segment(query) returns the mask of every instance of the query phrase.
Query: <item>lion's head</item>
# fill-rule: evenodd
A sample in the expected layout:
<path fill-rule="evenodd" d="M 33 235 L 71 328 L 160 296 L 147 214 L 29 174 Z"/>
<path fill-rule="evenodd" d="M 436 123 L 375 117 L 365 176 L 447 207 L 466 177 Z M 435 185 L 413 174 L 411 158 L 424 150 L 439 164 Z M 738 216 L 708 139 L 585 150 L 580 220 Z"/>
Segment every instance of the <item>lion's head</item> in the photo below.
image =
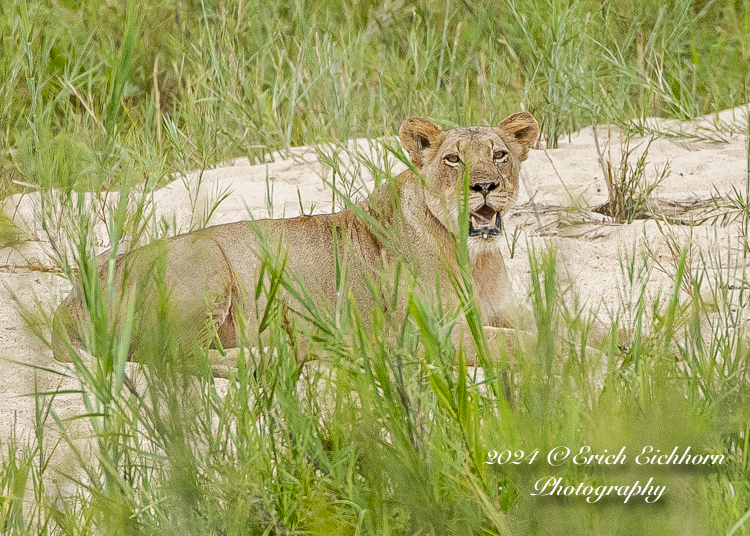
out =
<path fill-rule="evenodd" d="M 518 192 L 520 163 L 527 158 L 529 150 L 535 142 L 538 132 L 537 122 L 530 113 L 522 112 L 510 115 L 497 127 L 460 127 L 444 131 L 430 120 L 414 116 L 403 123 L 399 133 L 400 139 L 415 166 L 425 178 L 428 188 L 425 193 L 428 209 L 445 227 L 454 233 L 458 233 L 458 215 L 457 182 L 463 180 L 466 166 L 469 165 L 469 230 L 470 242 L 477 242 L 490 244 L 502 230 L 502 217 L 512 206 Z"/>

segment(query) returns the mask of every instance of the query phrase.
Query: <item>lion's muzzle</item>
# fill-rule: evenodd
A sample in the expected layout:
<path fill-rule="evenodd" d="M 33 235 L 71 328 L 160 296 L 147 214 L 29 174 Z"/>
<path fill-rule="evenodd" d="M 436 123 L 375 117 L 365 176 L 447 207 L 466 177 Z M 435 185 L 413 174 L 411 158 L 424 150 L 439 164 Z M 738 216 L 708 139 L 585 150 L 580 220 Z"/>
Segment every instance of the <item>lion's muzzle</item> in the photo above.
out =
<path fill-rule="evenodd" d="M 478 210 L 470 213 L 469 232 L 469 236 L 482 236 L 485 240 L 490 236 L 500 235 L 502 228 L 501 218 L 499 212 L 487 204 L 483 204 Z"/>

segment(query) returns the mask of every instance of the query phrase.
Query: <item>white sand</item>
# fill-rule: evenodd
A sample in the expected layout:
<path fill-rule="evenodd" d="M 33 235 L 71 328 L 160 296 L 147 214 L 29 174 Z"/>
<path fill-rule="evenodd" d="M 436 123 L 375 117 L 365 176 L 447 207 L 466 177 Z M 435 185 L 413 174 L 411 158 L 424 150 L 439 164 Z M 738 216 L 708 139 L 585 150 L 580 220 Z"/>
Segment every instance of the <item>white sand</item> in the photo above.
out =
<path fill-rule="evenodd" d="M 507 251 L 507 264 L 520 298 L 526 296 L 529 286 L 528 243 L 541 250 L 551 245 L 557 245 L 560 281 L 567 288 L 566 303 L 572 306 L 574 296 L 605 325 L 617 313 L 626 325 L 634 291 L 624 280 L 621 260 L 623 253 L 640 258 L 644 239 L 668 273 L 675 270 L 664 233 L 673 233 L 675 245 L 692 247 L 693 268 L 700 266 L 698 252 L 726 260 L 728 250 L 739 247 L 740 224 L 723 227 L 709 223 L 694 227 L 662 224 L 663 233 L 655 221 L 638 221 L 631 225 L 610 225 L 603 216 L 559 210 L 541 215 L 523 209 L 509 219 L 508 230 L 525 221 L 526 225 L 518 235 L 513 259 Z M 24 365 L 64 371 L 22 319 L 9 293 L 15 292 L 21 304 L 49 313 L 71 287 L 53 268 L 47 234 L 41 226 L 39 195 L 30 194 L 6 199 L 3 209 L 31 239 L 18 247 L 0 249 L 0 299 L 0 357 L 12 361 L 0 361 L 0 441 L 4 441 L 13 429 L 22 441 L 32 438 L 35 424 L 34 398 L 21 396 L 38 390 L 79 389 L 78 381 Z M 230 194 L 211 215 L 210 225 L 248 219 L 248 212 L 257 218 L 269 217 L 268 198 L 271 193 L 274 217 L 300 215 L 300 198 L 305 213 L 331 212 L 333 191 L 322 179 L 333 180 L 334 175 L 313 150 L 301 148 L 266 165 L 252 165 L 245 159 L 173 182 L 147 195 L 153 212 L 153 231 L 166 223 L 170 234 L 187 231 L 203 224 L 216 198 Z M 748 105 L 688 124 L 650 119 L 649 126 L 671 136 L 659 138 L 649 148 L 647 172 L 652 179 L 669 162 L 670 173 L 654 194 L 662 198 L 681 200 L 731 195 L 733 187 L 744 193 L 747 176 L 747 121 Z M 533 150 L 524 166 L 519 207 L 529 209 L 529 200 L 545 205 L 590 208 L 606 201 L 607 190 L 597 156 L 591 127 L 560 141 L 559 149 Z M 736 286 L 748 264 L 736 253 L 734 266 L 721 266 L 707 257 L 707 284 L 719 276 Z M 372 175 L 355 159 L 343 153 L 341 164 L 345 178 L 356 177 L 355 188 L 363 194 L 373 187 Z M 59 395 L 53 406 L 61 417 L 84 412 L 80 395 Z M 651 299 L 662 289 L 671 288 L 671 278 L 658 270 L 652 259 L 648 292 Z M 384 159 L 382 147 L 359 141 L 358 151 L 382 169 Z M 619 164 L 620 139 L 615 131 L 609 144 L 612 163 Z M 100 221 L 96 228 L 98 246 L 102 251 L 109 246 L 106 228 Z M 58 206 L 52 210 L 52 222 L 65 220 L 65 212 Z M 607 127 L 598 128 L 600 145 L 607 141 Z M 405 168 L 389 156 L 394 174 Z M 93 195 L 85 199 L 104 213 Z M 705 284 L 702 293 L 710 299 L 710 285 Z M 49 224 L 56 236 L 60 224 Z M 644 140 L 633 139 L 631 149 Z M 117 196 L 110 195 L 106 202 L 115 202 Z M 584 221 L 575 225 L 564 224 L 578 220 Z M 641 144 L 631 162 L 646 144 Z"/>

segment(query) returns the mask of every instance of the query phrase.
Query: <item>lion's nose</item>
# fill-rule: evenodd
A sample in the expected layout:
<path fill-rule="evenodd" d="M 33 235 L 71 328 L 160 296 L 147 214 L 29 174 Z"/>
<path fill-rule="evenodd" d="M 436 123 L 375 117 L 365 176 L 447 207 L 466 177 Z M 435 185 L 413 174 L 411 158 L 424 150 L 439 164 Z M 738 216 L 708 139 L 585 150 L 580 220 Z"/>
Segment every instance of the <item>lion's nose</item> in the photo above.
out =
<path fill-rule="evenodd" d="M 470 187 L 472 191 L 479 192 L 485 197 L 492 191 L 500 185 L 498 183 L 490 182 L 486 182 L 484 183 L 476 183 Z"/>

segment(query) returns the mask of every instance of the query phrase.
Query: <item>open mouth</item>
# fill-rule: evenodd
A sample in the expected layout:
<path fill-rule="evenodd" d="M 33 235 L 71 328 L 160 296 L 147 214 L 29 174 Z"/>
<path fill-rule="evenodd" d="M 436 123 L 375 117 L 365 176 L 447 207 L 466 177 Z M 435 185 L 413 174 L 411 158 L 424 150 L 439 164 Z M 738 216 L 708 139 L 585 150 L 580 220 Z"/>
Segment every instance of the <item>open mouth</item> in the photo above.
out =
<path fill-rule="evenodd" d="M 470 213 L 469 236 L 482 236 L 485 240 L 490 236 L 501 234 L 502 226 L 500 213 L 485 203 L 477 210 Z"/>

